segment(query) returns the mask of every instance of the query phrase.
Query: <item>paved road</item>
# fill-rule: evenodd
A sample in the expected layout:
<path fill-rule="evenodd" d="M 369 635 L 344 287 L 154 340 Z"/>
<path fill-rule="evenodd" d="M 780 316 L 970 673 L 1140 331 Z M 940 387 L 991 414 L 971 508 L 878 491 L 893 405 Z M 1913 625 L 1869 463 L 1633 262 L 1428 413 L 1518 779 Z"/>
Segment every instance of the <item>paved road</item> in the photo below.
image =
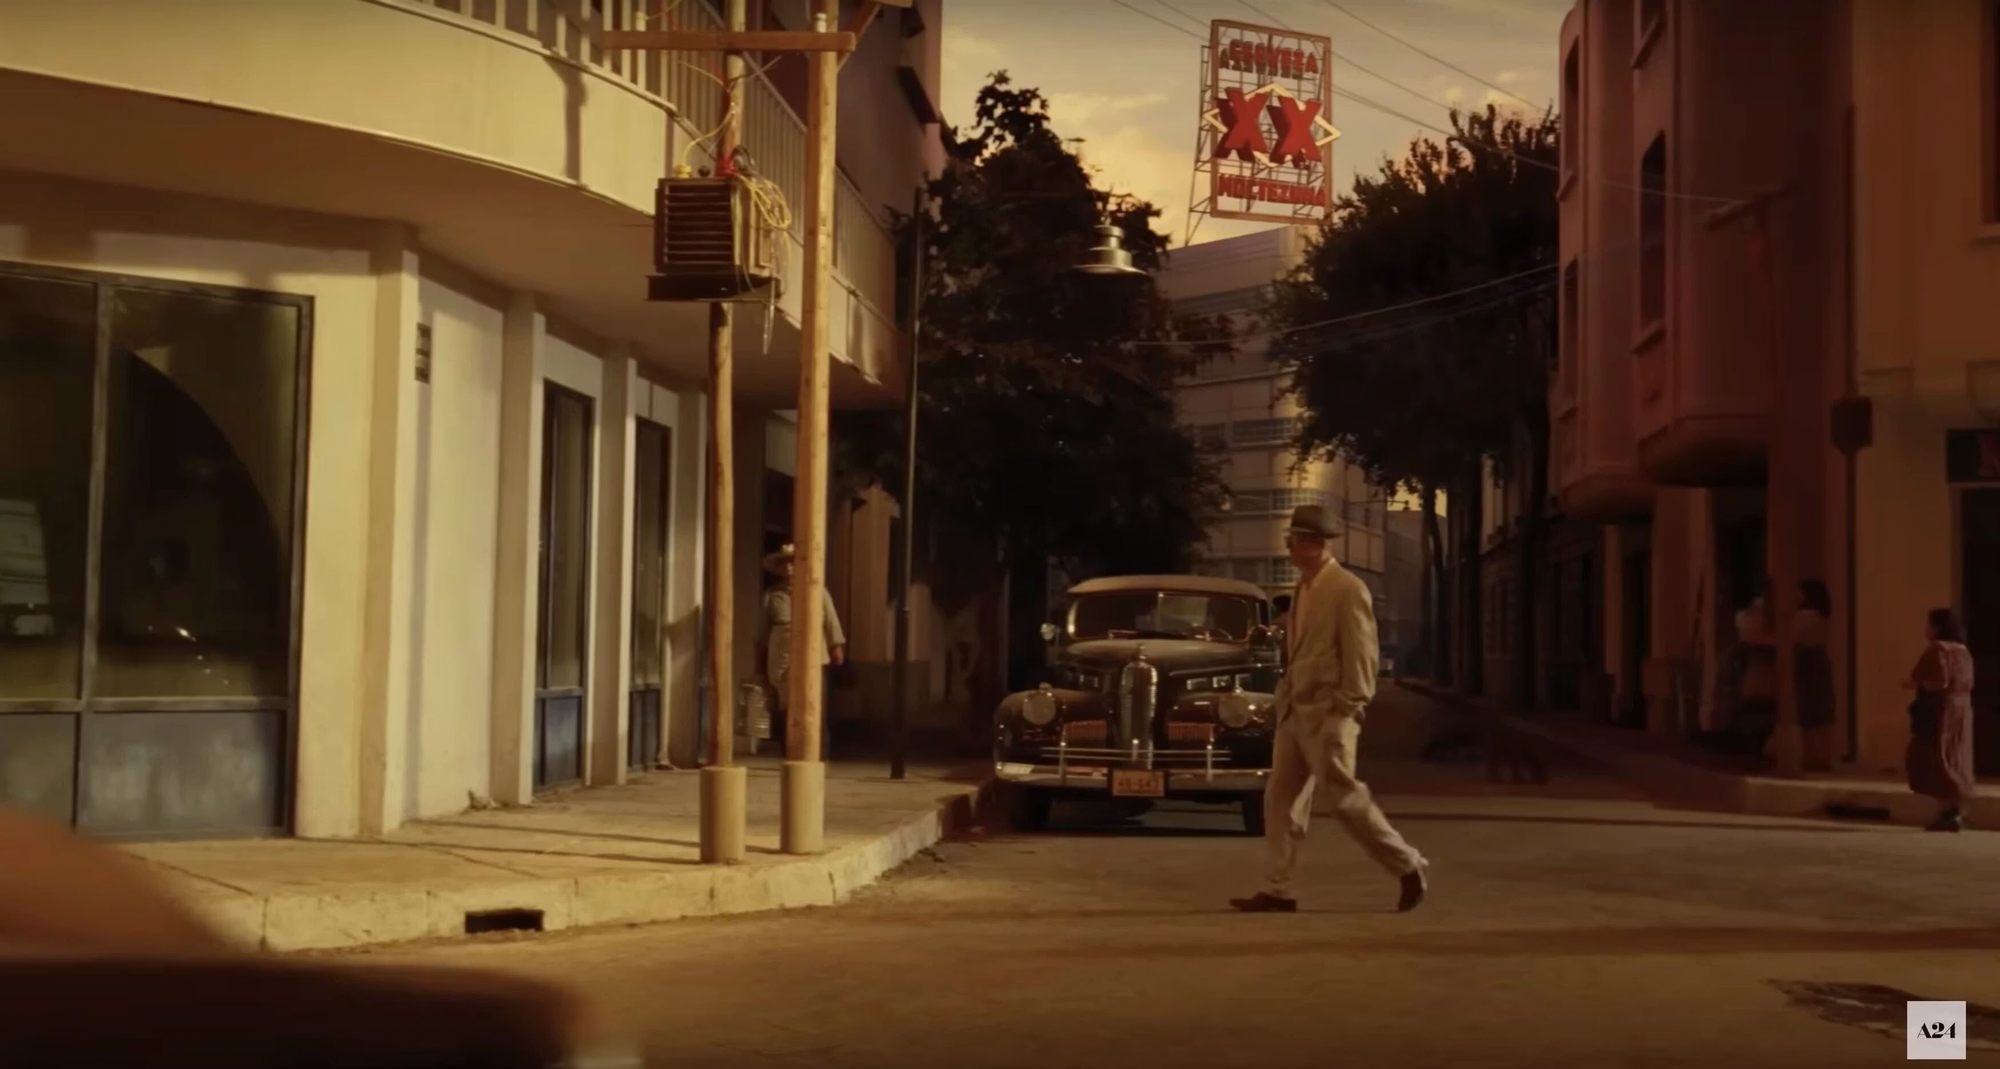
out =
<path fill-rule="evenodd" d="M 837 909 L 690 922 L 653 928 L 383 951 L 370 958 L 487 966 L 573 982 L 679 1066 L 1021 1067 L 1402 1065 L 1863 1066 L 1902 1061 L 1903 1040 L 1796 1004 L 1774 981 L 1884 984 L 1925 998 L 2000 1003 L 2000 834 L 1927 835 L 1918 831 L 1662 811 L 1580 770 L 1559 766 L 1549 787 L 1490 788 L 1477 767 L 1420 766 L 1402 759 L 1430 729 L 1406 696 L 1375 713 L 1382 760 L 1363 742 L 1363 768 L 1399 825 L 1435 862 L 1432 900 L 1412 915 L 1392 913 L 1396 887 L 1328 824 L 1316 828 L 1298 916 L 1236 916 L 1223 910 L 1226 897 L 1251 889 L 1261 853 L 1226 810 L 1166 809 L 1122 825 L 1101 814 L 1058 810 L 1058 827 L 1041 837 L 1001 834 L 945 845 L 855 902 Z M 2000 1065 L 2000 1055 L 1974 1050 L 1972 1059 Z M 1900 1003 L 1874 1014 L 1902 1021 Z"/>

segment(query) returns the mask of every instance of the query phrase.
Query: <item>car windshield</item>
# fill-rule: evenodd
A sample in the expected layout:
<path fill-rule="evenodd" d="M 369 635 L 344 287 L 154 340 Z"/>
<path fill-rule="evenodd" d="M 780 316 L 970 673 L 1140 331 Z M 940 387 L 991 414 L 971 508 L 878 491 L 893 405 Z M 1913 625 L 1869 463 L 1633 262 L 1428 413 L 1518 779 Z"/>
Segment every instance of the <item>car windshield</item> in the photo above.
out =
<path fill-rule="evenodd" d="M 1252 599 L 1236 596 L 1157 591 L 1133 591 L 1081 596 L 1072 603 L 1070 620 L 1071 636 L 1078 639 L 1165 637 L 1245 641 L 1259 621 L 1257 608 Z"/>

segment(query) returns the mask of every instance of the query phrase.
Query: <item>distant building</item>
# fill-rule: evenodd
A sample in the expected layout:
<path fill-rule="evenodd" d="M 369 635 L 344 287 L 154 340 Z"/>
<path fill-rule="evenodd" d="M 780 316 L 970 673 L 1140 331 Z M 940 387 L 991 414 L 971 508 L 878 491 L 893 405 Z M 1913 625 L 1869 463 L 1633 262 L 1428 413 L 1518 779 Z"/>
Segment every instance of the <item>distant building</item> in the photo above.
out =
<path fill-rule="evenodd" d="M 1227 511 L 1211 518 L 1205 571 L 1258 583 L 1275 594 L 1287 591 L 1298 581 L 1284 546 L 1283 533 L 1291 510 L 1305 504 L 1324 504 L 1343 520 L 1344 534 L 1335 544 L 1338 559 L 1365 579 L 1380 599 L 1386 594 L 1386 495 L 1368 484 L 1359 470 L 1341 462 L 1298 463 L 1294 447 L 1301 409 L 1287 394 L 1289 371 L 1270 360 L 1268 338 L 1252 338 L 1241 345 L 1236 356 L 1209 364 L 1180 384 L 1177 401 L 1181 420 L 1224 459 L 1230 498 Z M 1309 234 L 1303 228 L 1283 227 L 1254 234 L 1174 249 L 1159 282 L 1178 316 L 1229 316 L 1235 333 L 1253 335 L 1272 329 L 1263 319 L 1272 284 L 1301 261 Z"/>

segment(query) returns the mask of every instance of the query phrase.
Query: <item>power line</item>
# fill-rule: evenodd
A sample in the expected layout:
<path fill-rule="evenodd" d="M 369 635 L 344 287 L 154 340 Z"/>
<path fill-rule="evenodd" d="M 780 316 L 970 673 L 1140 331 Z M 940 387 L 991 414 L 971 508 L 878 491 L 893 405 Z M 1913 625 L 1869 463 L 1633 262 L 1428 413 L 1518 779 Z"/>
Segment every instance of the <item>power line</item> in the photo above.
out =
<path fill-rule="evenodd" d="M 1545 108 L 1544 104 L 1537 104 L 1454 63 L 1426 50 L 1354 13 L 1336 0 L 1321 0 L 1328 6 L 1370 29 L 1403 45 L 1407 48 L 1487 87 L 1512 98 L 1532 108 Z"/>
<path fill-rule="evenodd" d="M 1198 34 L 1135 5 L 1127 0 L 1112 0 L 1113 3 L 1132 12 L 1177 32 L 1186 34 L 1201 40 L 1206 40 Z"/>
<path fill-rule="evenodd" d="M 1380 316 L 1427 306 L 1553 270 L 1559 265 L 1550 263 L 1457 289 L 1384 307 L 1279 329 L 1232 336 L 1225 341 L 1232 343 L 1277 338 L 1312 330 L 1344 325 Z M 1220 341 L 1171 340 L 1135 341 L 1127 344 L 1144 347 L 1195 346 L 1223 343 Z"/>
<path fill-rule="evenodd" d="M 1153 0 L 1160 6 L 1199 26 L 1207 26 L 1201 21 L 1167 0 Z"/>
<path fill-rule="evenodd" d="M 1238 0 L 1243 6 L 1259 16 L 1282 27 L 1290 29 L 1290 25 L 1282 20 L 1264 11 L 1249 0 Z"/>

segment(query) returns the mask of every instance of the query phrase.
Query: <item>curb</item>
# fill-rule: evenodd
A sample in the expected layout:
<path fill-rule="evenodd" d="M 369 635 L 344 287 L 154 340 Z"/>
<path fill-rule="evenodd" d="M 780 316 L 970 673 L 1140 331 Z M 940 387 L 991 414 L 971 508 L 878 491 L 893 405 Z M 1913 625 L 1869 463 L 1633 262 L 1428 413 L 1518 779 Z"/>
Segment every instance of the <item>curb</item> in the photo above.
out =
<path fill-rule="evenodd" d="M 190 903 L 228 939 L 256 949 L 281 952 L 334 951 L 430 940 L 465 939 L 468 914 L 509 914 L 539 922 L 522 930 L 545 932 L 649 924 L 693 918 L 830 906 L 842 903 L 943 839 L 972 826 L 993 793 L 992 781 L 943 798 L 932 811 L 906 820 L 887 832 L 808 857 L 748 865 L 688 865 L 655 872 L 624 872 L 557 879 L 530 879 L 456 888 L 371 889 Z"/>
<path fill-rule="evenodd" d="M 1640 752 L 1576 737 L 1535 717 L 1497 711 L 1481 700 L 1409 681 L 1398 681 L 1406 689 L 1445 704 L 1499 715 L 1510 730 L 1534 737 L 1577 758 L 1599 766 L 1636 785 L 1650 796 L 1696 808 L 1744 815 L 1828 820 L 1831 806 L 1870 811 L 1882 822 L 1900 825 L 1923 825 L 1935 817 L 1938 803 L 1892 782 L 1858 784 L 1734 774 L 1684 761 L 1667 754 Z M 1989 794 L 1973 798 L 1966 807 L 1967 822 L 1976 828 L 2000 827 L 2000 797 Z"/>

